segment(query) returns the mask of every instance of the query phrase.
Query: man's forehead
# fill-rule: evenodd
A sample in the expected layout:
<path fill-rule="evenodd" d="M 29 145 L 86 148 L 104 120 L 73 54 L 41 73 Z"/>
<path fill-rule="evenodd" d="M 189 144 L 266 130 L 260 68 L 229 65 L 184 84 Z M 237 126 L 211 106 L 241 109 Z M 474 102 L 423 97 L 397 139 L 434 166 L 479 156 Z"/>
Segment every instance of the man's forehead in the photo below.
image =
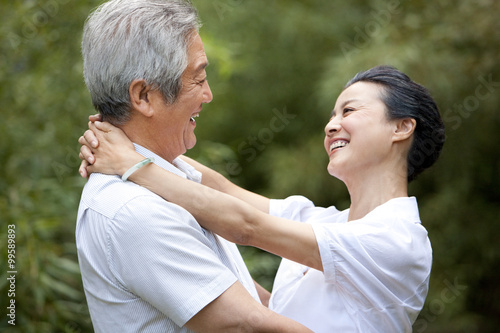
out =
<path fill-rule="evenodd" d="M 188 59 L 189 63 L 188 66 L 187 71 L 189 71 L 195 75 L 203 71 L 208 65 L 208 61 L 203 45 L 203 43 L 198 33 L 193 38 L 189 47 L 188 52 Z"/>

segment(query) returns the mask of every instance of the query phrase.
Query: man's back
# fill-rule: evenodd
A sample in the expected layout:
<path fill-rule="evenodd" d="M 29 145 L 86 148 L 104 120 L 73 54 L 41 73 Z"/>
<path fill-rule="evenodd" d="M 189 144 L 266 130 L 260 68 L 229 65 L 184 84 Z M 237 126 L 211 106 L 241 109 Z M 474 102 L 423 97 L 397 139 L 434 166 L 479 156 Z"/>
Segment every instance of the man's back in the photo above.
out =
<path fill-rule="evenodd" d="M 122 182 L 119 177 L 94 174 L 85 186 L 79 208 L 76 232 L 76 241 L 86 296 L 95 330 L 105 332 L 190 332 L 181 326 L 238 280 L 258 299 L 252 280 L 235 246 L 201 228 L 189 213 L 177 205 L 167 202 L 151 192 L 130 182 Z M 159 164 L 163 167 L 170 169 L 175 167 L 160 159 Z"/>

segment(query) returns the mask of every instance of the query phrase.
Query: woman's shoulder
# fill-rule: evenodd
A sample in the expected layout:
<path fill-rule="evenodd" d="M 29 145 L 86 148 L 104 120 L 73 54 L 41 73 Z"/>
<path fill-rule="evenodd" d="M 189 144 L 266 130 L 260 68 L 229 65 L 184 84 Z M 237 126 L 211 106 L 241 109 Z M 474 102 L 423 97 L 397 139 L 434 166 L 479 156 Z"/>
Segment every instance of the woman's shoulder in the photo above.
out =
<path fill-rule="evenodd" d="M 311 223 L 320 222 L 336 222 L 336 218 L 340 212 L 335 206 L 325 207 L 316 206 L 313 202 L 304 196 L 294 195 L 280 200 L 272 199 L 270 202 L 270 214 L 276 216 L 282 217 L 293 220 L 298 221 Z"/>

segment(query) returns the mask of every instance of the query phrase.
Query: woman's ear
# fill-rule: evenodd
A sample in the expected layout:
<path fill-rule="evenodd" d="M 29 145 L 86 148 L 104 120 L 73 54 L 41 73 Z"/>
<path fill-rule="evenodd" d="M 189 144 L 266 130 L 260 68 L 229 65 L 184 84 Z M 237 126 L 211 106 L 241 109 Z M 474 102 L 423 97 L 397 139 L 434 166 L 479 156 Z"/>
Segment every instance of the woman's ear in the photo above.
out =
<path fill-rule="evenodd" d="M 130 101 L 133 109 L 137 111 L 143 115 L 150 118 L 153 114 L 153 108 L 151 104 L 150 97 L 151 91 L 152 93 L 151 86 L 143 79 L 139 79 L 131 81 L 129 88 Z"/>
<path fill-rule="evenodd" d="M 398 142 L 403 141 L 411 137 L 416 127 L 416 120 L 412 118 L 405 118 L 403 119 L 399 119 L 395 120 L 395 129 L 393 133 L 393 138 L 394 142 Z"/>

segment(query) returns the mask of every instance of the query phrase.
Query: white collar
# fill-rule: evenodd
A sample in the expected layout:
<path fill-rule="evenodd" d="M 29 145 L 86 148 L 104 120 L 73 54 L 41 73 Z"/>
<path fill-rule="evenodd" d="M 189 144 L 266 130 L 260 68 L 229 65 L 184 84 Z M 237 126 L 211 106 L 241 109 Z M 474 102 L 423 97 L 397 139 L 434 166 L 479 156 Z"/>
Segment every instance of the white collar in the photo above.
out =
<path fill-rule="evenodd" d="M 174 163 L 170 163 L 161 157 L 147 149 L 139 145 L 134 143 L 135 150 L 139 153 L 145 157 L 152 157 L 155 159 L 154 163 L 164 169 L 184 178 L 200 183 L 202 178 L 202 174 L 189 164 L 185 162 L 178 157 L 172 161 Z"/>
<path fill-rule="evenodd" d="M 404 219 L 412 222 L 421 223 L 419 213 L 418 206 L 416 198 L 412 196 L 413 197 L 402 197 L 394 198 L 376 207 L 368 213 L 363 217 L 357 220 L 349 221 L 351 222 L 364 220 L 365 218 L 370 219 L 385 219 L 389 216 L 397 216 Z M 339 213 L 337 221 L 347 223 L 350 209 L 347 209 Z"/>
<path fill-rule="evenodd" d="M 394 198 L 377 207 L 367 214 L 365 217 L 384 217 L 392 215 L 398 216 L 410 221 L 414 222 L 421 223 L 419 215 L 418 206 L 417 201 L 415 197 L 397 197 L 399 198 Z"/>

